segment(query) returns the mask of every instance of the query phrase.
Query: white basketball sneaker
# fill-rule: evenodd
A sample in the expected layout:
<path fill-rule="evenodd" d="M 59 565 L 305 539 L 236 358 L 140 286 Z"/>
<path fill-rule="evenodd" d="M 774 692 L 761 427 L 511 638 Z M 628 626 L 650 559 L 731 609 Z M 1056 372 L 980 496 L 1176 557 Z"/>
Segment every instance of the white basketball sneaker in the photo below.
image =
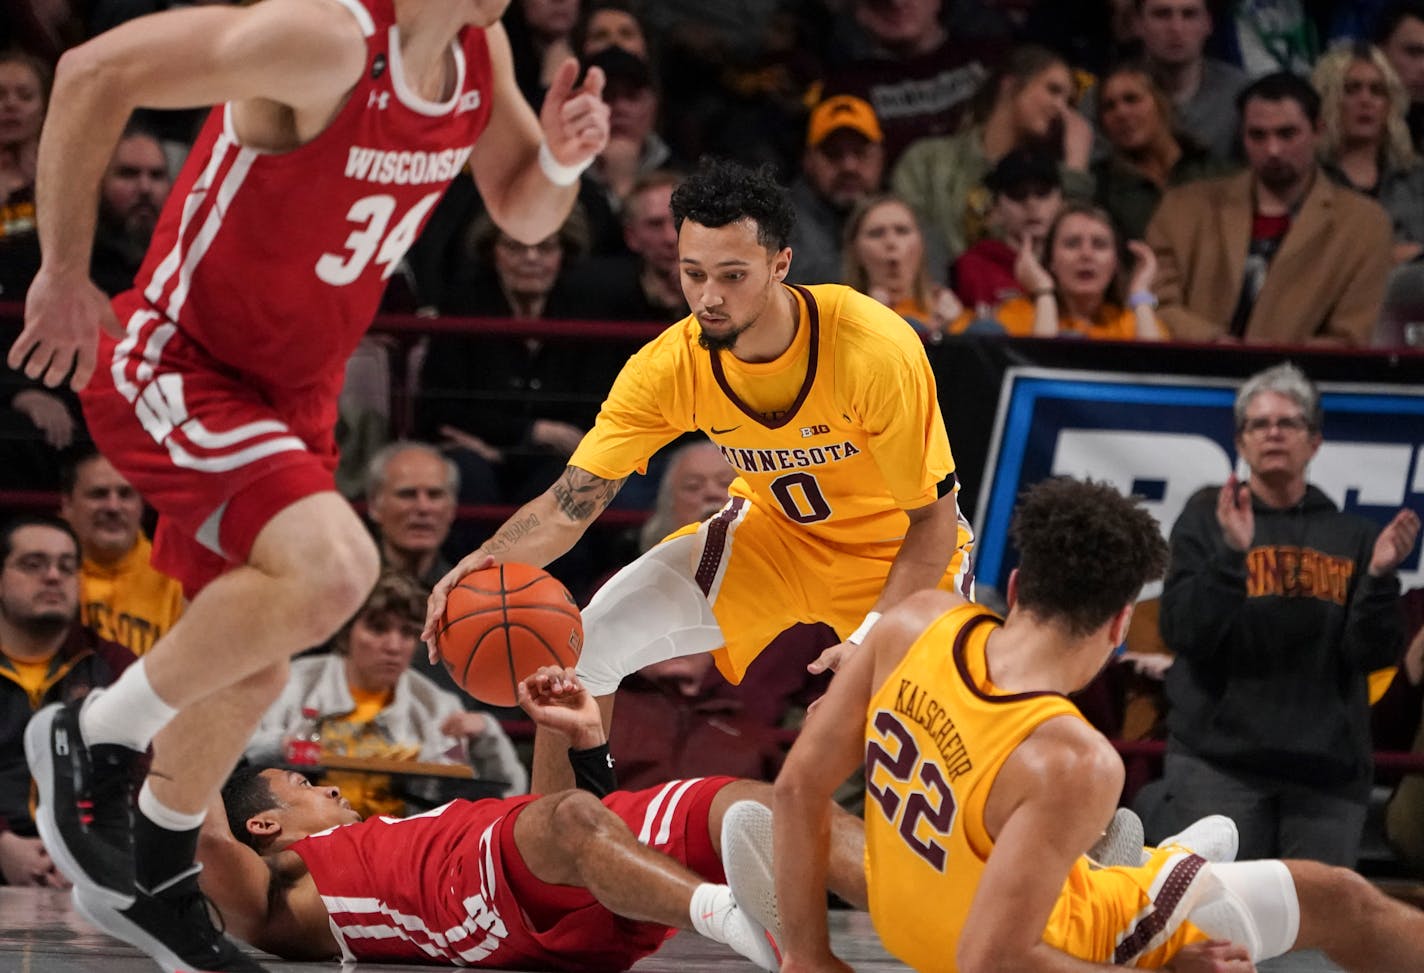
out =
<path fill-rule="evenodd" d="M 771 809 L 758 802 L 749 800 L 736 802 L 725 813 L 721 830 L 722 861 L 729 885 L 738 904 L 774 937 L 779 937 L 781 929 L 775 890 L 772 850 L 773 823 Z"/>
<path fill-rule="evenodd" d="M 1086 854 L 1095 863 L 1104 867 L 1122 866 L 1137 867 L 1145 862 L 1144 846 L 1145 842 L 1144 827 L 1138 815 L 1128 808 L 1119 807 L 1104 834 Z"/>
<path fill-rule="evenodd" d="M 1239 832 L 1233 820 L 1223 815 L 1209 815 L 1195 822 L 1182 831 L 1163 840 L 1158 847 L 1180 846 L 1211 862 L 1222 863 L 1235 861 L 1239 848 Z"/>

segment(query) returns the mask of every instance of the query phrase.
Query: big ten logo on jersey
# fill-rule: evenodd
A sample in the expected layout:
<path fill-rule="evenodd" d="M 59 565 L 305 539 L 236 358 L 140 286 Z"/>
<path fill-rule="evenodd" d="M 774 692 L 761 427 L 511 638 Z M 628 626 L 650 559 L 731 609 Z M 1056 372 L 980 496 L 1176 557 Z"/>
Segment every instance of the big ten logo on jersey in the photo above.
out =
<path fill-rule="evenodd" d="M 1190 498 L 1203 487 L 1219 486 L 1238 465 L 1233 406 L 1237 383 L 1208 378 L 1158 378 L 1148 381 L 1107 373 L 1010 372 L 1004 393 L 1009 399 L 990 451 L 992 474 L 980 494 L 979 537 L 1005 537 L 1014 497 L 1031 484 L 1051 475 L 1086 476 L 1139 496 L 1167 534 Z M 1403 506 L 1424 510 L 1424 393 L 1407 386 L 1336 386 L 1322 382 L 1323 442 L 1306 470 L 1307 479 L 1341 508 L 1383 525 Z M 986 546 L 975 574 L 985 583 L 1002 587 L 1013 564 L 1004 545 Z M 1420 551 L 1416 548 L 1401 566 L 1399 574 L 1404 590 L 1424 584 Z M 1161 586 L 1146 588 L 1144 597 L 1155 597 Z"/>
<path fill-rule="evenodd" d="M 971 767 L 966 755 L 954 758 L 953 767 L 959 771 L 945 767 L 938 749 L 923 753 L 915 734 L 895 712 L 878 710 L 872 722 L 874 736 L 867 740 L 865 772 L 867 798 L 896 830 L 909 849 L 937 871 L 944 871 L 947 861 L 946 839 L 951 834 L 959 805 L 950 785 L 953 779 Z M 955 746 L 963 747 L 952 723 L 945 717 L 944 728 L 952 734 Z M 903 685 L 895 709 L 901 710 L 904 694 Z"/>
<path fill-rule="evenodd" d="M 831 430 L 830 426 L 825 424 L 816 424 L 818 425 L 805 426 L 800 428 L 800 433 L 803 438 L 811 438 L 816 436 L 829 434 Z"/>

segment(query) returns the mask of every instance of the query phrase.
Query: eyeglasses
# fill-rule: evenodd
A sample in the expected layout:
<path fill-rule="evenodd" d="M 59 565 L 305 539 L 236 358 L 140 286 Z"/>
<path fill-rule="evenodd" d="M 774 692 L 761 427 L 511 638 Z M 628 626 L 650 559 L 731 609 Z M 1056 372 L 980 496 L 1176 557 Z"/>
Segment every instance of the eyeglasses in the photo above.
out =
<path fill-rule="evenodd" d="M 52 568 L 56 568 L 61 575 L 68 577 L 76 575 L 79 569 L 78 559 L 74 556 L 66 555 L 55 557 L 37 553 L 31 553 L 18 556 L 10 560 L 6 566 L 30 576 L 42 576 Z"/>
<path fill-rule="evenodd" d="M 1242 426 L 1242 434 L 1250 436 L 1257 436 L 1262 435 L 1273 429 L 1277 429 L 1285 433 L 1301 433 L 1310 428 L 1308 421 L 1301 415 L 1271 418 L 1259 417 L 1245 420 Z"/>

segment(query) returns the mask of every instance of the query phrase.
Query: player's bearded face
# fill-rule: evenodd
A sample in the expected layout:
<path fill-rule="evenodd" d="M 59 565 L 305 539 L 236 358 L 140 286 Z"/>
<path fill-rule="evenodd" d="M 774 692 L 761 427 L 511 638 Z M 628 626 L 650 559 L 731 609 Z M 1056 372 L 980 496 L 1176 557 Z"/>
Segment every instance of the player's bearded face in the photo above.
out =
<path fill-rule="evenodd" d="M 748 218 L 719 227 L 706 227 L 687 219 L 680 228 L 678 250 L 683 294 L 700 325 L 699 342 L 704 349 L 715 351 L 732 349 L 740 336 L 753 326 L 766 310 L 773 295 L 781 293 L 777 268 L 784 255 L 789 261 L 789 251 L 771 252 L 759 241 L 757 225 Z"/>
<path fill-rule="evenodd" d="M 709 334 L 708 325 L 699 315 L 699 322 L 701 329 L 698 340 L 699 344 L 703 349 L 711 351 L 730 351 L 735 345 L 738 339 L 755 321 L 749 320 L 735 325 L 720 321 L 715 327 L 719 330 Z"/>

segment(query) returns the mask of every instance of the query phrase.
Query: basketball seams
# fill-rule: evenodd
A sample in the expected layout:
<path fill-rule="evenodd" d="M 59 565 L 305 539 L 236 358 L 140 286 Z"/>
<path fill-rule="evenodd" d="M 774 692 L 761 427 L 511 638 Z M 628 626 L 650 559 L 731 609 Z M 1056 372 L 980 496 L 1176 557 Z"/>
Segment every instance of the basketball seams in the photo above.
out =
<path fill-rule="evenodd" d="M 581 616 L 574 600 L 557 580 L 540 569 L 512 562 L 471 584 L 464 579 L 452 589 L 447 604 L 447 615 L 437 634 L 438 647 L 448 669 L 469 695 L 493 705 L 516 705 L 518 681 L 542 665 L 573 666 L 576 662 L 582 640 Z M 466 578 L 485 575 L 484 570 Z M 451 608 L 459 613 L 449 618 Z"/>

